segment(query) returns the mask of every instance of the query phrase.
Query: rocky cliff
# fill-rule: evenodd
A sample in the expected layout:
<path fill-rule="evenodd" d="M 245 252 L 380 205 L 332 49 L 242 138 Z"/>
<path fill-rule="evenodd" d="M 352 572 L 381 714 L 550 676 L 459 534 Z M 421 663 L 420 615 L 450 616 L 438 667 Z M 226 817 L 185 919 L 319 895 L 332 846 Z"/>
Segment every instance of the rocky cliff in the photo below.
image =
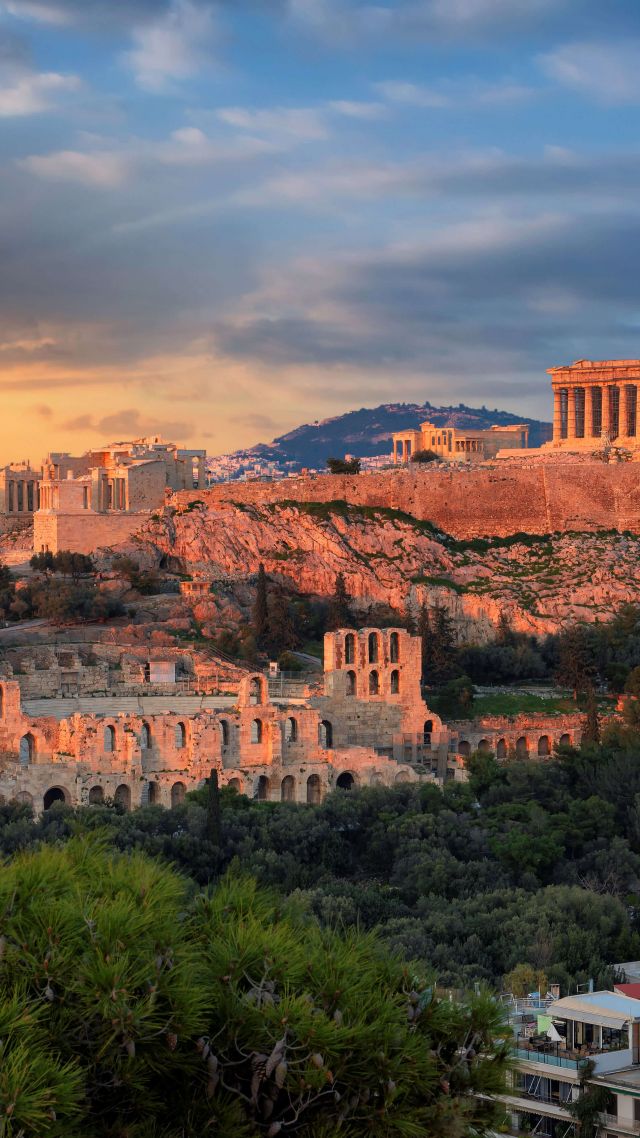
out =
<path fill-rule="evenodd" d="M 540 505 L 532 501 L 507 527 L 497 493 L 494 532 L 491 538 L 455 537 L 455 531 L 472 532 L 473 500 L 464 502 L 467 521 L 450 527 L 454 534 L 441 531 L 429 521 L 392 506 L 375 506 L 337 501 L 225 501 L 222 494 L 206 494 L 206 503 L 179 501 L 151 519 L 137 539 L 137 551 L 151 559 L 172 558 L 187 571 L 200 573 L 227 586 L 242 585 L 262 561 L 270 575 L 304 594 L 326 595 L 332 593 L 337 572 L 343 572 L 349 591 L 364 609 L 373 602 L 385 602 L 402 610 L 408 601 L 417 605 L 423 600 L 445 602 L 460 623 L 481 640 L 489 634 L 504 611 L 517 629 L 540 633 L 555 630 L 568 618 L 605 619 L 623 601 L 640 602 L 640 581 L 637 570 L 640 541 L 639 536 L 596 529 L 593 518 L 600 515 L 597 496 L 590 521 L 592 532 L 548 532 L 549 527 L 536 533 L 531 520 L 540 516 Z M 409 476 L 396 478 L 396 499 L 418 494 L 426 502 L 426 489 Z M 576 508 L 576 521 L 582 521 L 587 488 Z M 461 493 L 454 476 L 449 483 L 458 498 Z M 324 485 L 338 481 L 343 494 L 345 480 L 321 479 Z M 373 479 L 361 479 L 362 496 Z M 290 493 L 289 482 L 278 484 L 281 493 Z M 531 528 L 530 536 L 516 533 Z"/>

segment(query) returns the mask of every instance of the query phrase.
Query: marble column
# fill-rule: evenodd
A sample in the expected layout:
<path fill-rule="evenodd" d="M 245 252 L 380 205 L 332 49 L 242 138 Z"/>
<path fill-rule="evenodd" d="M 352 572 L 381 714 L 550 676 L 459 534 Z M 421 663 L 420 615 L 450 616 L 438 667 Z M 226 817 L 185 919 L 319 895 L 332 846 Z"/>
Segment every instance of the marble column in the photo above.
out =
<path fill-rule="evenodd" d="M 610 430 L 610 420 L 609 385 L 604 382 L 601 386 L 602 399 L 601 426 L 601 433 L 602 437 L 609 436 Z"/>
<path fill-rule="evenodd" d="M 553 396 L 554 394 L 553 432 L 553 443 L 561 441 L 562 435 L 561 408 L 561 393 L 559 389 L 554 389 Z"/>
<path fill-rule="evenodd" d="M 584 437 L 589 439 L 594 437 L 593 422 L 593 388 L 589 385 L 585 387 L 584 422 Z"/>
<path fill-rule="evenodd" d="M 568 394 L 567 419 L 567 439 L 575 439 L 576 435 L 576 393 L 574 387 L 568 387 Z"/>

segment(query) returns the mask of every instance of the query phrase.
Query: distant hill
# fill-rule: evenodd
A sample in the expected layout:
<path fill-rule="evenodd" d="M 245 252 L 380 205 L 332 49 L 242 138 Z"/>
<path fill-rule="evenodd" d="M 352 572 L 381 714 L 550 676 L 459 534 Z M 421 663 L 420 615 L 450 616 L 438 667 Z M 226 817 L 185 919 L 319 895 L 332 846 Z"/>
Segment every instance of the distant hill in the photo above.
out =
<path fill-rule="evenodd" d="M 486 429 L 494 425 L 508 425 L 522 422 L 530 425 L 530 445 L 536 447 L 552 437 L 552 424 L 495 409 L 471 408 L 462 404 L 448 407 L 435 407 L 427 401 L 423 404 L 389 403 L 373 408 L 364 408 L 311 424 L 305 424 L 273 440 L 272 444 L 261 444 L 236 455 L 279 462 L 292 462 L 301 467 L 323 468 L 328 456 L 341 456 L 347 453 L 362 457 L 391 453 L 392 448 L 391 437 L 394 432 L 415 427 L 427 419 L 439 426 L 446 424 L 463 428 Z"/>

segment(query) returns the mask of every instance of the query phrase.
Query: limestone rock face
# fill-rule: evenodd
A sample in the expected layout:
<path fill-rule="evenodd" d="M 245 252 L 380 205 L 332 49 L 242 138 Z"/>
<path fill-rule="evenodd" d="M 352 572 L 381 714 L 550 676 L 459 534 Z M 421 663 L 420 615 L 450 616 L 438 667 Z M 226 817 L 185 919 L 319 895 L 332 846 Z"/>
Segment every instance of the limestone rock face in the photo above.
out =
<path fill-rule="evenodd" d="M 349 592 L 362 609 L 373 603 L 386 603 L 401 611 L 408 602 L 416 607 L 423 601 L 446 604 L 461 627 L 479 641 L 490 637 L 502 613 L 506 613 L 515 629 L 536 633 L 552 632 L 569 619 L 606 619 L 623 601 L 640 602 L 640 581 L 636 569 L 640 547 L 640 536 L 613 532 L 565 533 L 464 540 L 440 533 L 429 524 L 392 507 L 347 506 L 344 502 L 322 503 L 267 502 L 263 504 L 211 500 L 208 505 L 194 508 L 170 507 L 143 527 L 136 544 L 146 561 L 172 560 L 187 571 L 202 574 L 222 587 L 239 587 L 263 564 L 271 577 L 302 593 L 327 596 L 333 592 L 337 572 L 343 572 Z M 205 620 L 214 618 L 212 601 L 198 601 Z"/>

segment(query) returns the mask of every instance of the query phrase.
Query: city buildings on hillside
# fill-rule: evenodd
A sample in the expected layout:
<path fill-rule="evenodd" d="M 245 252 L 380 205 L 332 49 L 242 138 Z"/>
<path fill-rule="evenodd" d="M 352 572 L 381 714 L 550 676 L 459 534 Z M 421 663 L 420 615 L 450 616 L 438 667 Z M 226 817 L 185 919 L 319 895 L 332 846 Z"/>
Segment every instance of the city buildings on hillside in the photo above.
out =
<path fill-rule="evenodd" d="M 579 1138 L 580 1126 L 571 1108 L 584 1096 L 591 1096 L 598 1138 L 623 1138 L 640 1132 L 640 985 L 619 985 L 612 991 L 589 992 L 558 998 L 557 989 L 544 996 L 536 993 L 523 1000 L 509 998 L 509 1017 L 514 1035 L 514 1067 L 509 1091 L 503 1098 L 506 1110 L 504 1133 L 515 1138 L 525 1134 L 546 1138 Z"/>

